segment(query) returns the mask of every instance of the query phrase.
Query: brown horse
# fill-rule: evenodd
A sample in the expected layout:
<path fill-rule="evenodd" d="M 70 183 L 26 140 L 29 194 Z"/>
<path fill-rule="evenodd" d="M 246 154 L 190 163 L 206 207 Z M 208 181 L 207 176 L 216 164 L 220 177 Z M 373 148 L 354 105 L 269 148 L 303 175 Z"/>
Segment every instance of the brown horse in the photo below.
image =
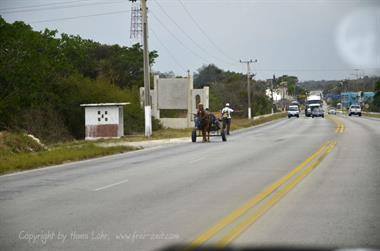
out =
<path fill-rule="evenodd" d="M 210 140 L 210 135 L 211 121 L 211 117 L 209 113 L 205 110 L 203 104 L 199 104 L 198 107 L 197 117 L 198 117 L 200 124 L 200 128 L 202 131 L 203 142 L 209 142 Z M 206 132 L 207 134 L 207 139 L 206 136 Z"/>

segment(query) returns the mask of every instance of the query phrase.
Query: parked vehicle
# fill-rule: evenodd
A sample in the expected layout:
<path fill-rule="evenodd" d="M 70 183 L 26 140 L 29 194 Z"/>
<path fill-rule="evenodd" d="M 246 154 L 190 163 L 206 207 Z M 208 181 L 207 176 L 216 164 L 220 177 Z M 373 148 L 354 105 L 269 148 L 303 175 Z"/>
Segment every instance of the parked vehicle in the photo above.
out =
<path fill-rule="evenodd" d="M 361 115 L 361 111 L 362 113 L 360 105 L 351 105 L 349 108 L 349 116 L 354 115 L 362 116 Z"/>
<path fill-rule="evenodd" d="M 316 108 L 314 109 L 313 110 L 311 115 L 313 119 L 315 117 L 320 117 L 324 118 L 324 110 L 321 108 Z"/>
<path fill-rule="evenodd" d="M 288 118 L 295 117 L 299 118 L 299 109 L 298 105 L 290 105 L 288 108 Z"/>
<path fill-rule="evenodd" d="M 329 108 L 328 113 L 329 114 L 336 115 L 336 109 L 334 108 Z"/>

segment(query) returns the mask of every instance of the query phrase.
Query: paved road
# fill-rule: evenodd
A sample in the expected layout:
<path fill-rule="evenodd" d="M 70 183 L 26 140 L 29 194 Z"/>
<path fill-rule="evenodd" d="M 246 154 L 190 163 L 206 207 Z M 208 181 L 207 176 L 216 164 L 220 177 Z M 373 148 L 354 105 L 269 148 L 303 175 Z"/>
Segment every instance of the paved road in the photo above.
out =
<path fill-rule="evenodd" d="M 153 250 L 175 243 L 189 243 L 196 239 L 201 243 L 221 245 L 224 236 L 231 239 L 226 245 L 278 245 L 332 247 L 380 247 L 380 217 L 378 212 L 380 193 L 380 120 L 366 118 L 334 116 L 334 120 L 315 118 L 286 119 L 230 135 L 226 144 L 213 137 L 213 143 L 182 143 L 87 161 L 73 163 L 47 169 L 0 177 L 0 250 Z M 290 178 L 279 187 L 273 187 L 282 176 Z M 288 174 L 297 167 L 300 171 L 292 176 Z M 264 190 L 274 188 L 266 196 L 262 196 Z M 224 217 L 232 214 L 236 219 L 230 221 Z M 253 201 L 245 210 L 235 211 Z"/>

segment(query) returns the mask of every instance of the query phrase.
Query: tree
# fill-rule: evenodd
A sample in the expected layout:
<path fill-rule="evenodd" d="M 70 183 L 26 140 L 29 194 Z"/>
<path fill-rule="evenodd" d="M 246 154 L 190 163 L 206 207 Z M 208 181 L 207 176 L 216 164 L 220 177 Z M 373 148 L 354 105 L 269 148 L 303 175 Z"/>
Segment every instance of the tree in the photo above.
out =
<path fill-rule="evenodd" d="M 208 85 L 214 82 L 221 81 L 224 77 L 224 71 L 213 64 L 209 64 L 211 65 L 204 65 L 200 68 L 198 69 L 198 73 L 194 75 L 194 84 L 195 88 L 203 88 L 203 86 Z"/>
<path fill-rule="evenodd" d="M 290 95 L 294 97 L 297 95 L 297 87 L 298 79 L 296 76 L 292 76 L 284 75 L 280 77 L 279 77 L 277 81 L 276 82 L 278 85 L 285 82 L 286 84 L 287 89 L 289 94 Z"/>
<path fill-rule="evenodd" d="M 378 81 L 377 83 L 376 81 L 375 89 L 375 93 L 373 101 L 374 108 L 376 108 L 373 110 L 380 111 L 380 81 Z"/>
<path fill-rule="evenodd" d="M 22 22 L 17 22 L 10 24 L 0 17 L 0 126 L 0 130 L 25 130 L 36 135 L 46 142 L 54 142 L 73 138 L 82 138 L 84 134 L 84 111 L 79 105 L 83 103 L 110 102 L 130 101 L 132 103 L 125 112 L 125 119 L 130 119 L 126 125 L 125 132 L 133 132 L 144 129 L 144 116 L 139 104 L 139 94 L 138 87 L 143 85 L 143 61 L 141 45 L 137 44 L 130 47 L 121 47 L 117 45 L 104 45 L 75 36 L 63 34 L 57 39 L 57 31 L 46 30 L 39 32 L 35 31 L 28 25 Z M 157 56 L 157 52 L 153 51 L 151 55 L 151 64 Z"/>

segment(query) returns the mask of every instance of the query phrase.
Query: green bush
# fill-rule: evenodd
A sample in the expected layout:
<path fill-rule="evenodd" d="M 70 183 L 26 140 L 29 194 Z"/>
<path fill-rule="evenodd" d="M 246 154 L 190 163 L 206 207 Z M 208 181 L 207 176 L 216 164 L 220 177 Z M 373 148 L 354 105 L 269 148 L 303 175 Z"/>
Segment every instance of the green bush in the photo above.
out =
<path fill-rule="evenodd" d="M 85 133 L 84 118 L 84 108 L 79 104 L 88 103 L 121 102 L 132 102 L 125 109 L 125 132 L 129 133 L 140 132 L 144 130 L 144 112 L 140 106 L 138 87 L 143 85 L 143 67 L 142 47 L 138 44 L 128 47 L 104 45 L 75 36 L 62 34 L 61 38 L 57 38 L 57 31 L 46 30 L 41 32 L 33 31 L 30 26 L 22 22 L 17 22 L 10 24 L 0 17 L 0 43 L 2 47 L 0 54 L 0 130 L 24 130 L 37 136 L 45 143 L 51 143 L 83 138 Z M 157 121 L 153 119 L 153 129 L 161 127 Z M 157 56 L 154 50 L 151 54 L 151 64 Z"/>

